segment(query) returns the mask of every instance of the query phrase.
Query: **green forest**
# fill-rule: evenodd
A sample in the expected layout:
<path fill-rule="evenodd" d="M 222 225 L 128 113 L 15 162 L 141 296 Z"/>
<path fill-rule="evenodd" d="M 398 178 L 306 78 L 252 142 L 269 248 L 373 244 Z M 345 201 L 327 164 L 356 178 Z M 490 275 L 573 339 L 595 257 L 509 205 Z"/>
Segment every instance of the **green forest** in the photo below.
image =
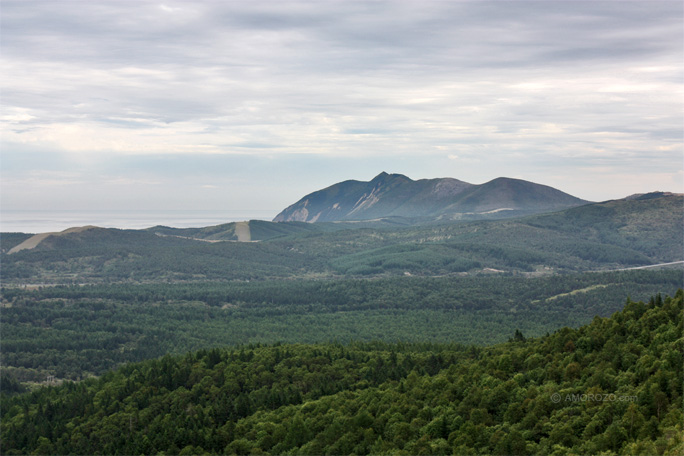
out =
<path fill-rule="evenodd" d="M 538 338 L 529 338 L 517 330 L 508 342 L 484 347 L 449 344 L 376 342 L 248 345 L 234 348 L 214 348 L 130 364 L 96 378 L 37 389 L 33 392 L 2 397 L 2 454 L 507 454 L 577 454 L 678 455 L 683 453 L 682 372 L 684 345 L 682 334 L 683 293 L 681 289 L 672 297 L 655 296 L 644 302 L 628 300 L 621 310 L 606 318 L 597 317 L 579 329 L 565 327 Z"/>
<path fill-rule="evenodd" d="M 518 330 L 528 337 L 540 336 L 564 326 L 575 327 L 589 323 L 596 315 L 607 316 L 622 308 L 627 297 L 637 300 L 646 300 L 659 293 L 674 293 L 681 284 L 682 270 L 643 270 L 595 274 L 572 274 L 532 278 L 516 277 L 450 277 L 432 278 L 408 277 L 376 279 L 259 281 L 255 282 L 218 282 L 132 285 L 124 284 L 30 288 L 3 288 L 1 301 L 3 324 L 1 360 L 4 375 L 22 384 L 43 384 L 47 377 L 74 380 L 101 374 L 124 363 L 154 358 L 169 353 L 180 354 L 205 348 L 276 342 L 303 343 L 369 341 L 398 342 L 450 342 L 482 346 L 506 341 Z"/>

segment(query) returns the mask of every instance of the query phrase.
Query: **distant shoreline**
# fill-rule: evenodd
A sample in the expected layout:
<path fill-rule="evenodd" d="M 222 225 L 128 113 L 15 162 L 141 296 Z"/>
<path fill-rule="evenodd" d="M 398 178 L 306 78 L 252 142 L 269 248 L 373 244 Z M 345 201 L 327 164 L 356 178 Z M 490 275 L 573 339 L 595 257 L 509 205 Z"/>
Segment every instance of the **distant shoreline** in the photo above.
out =
<path fill-rule="evenodd" d="M 271 220 L 277 212 L 276 210 L 219 210 L 215 211 L 203 210 L 168 210 L 148 211 L 134 210 L 130 211 L 118 210 L 107 211 L 35 210 L 1 210 L 0 215 L 0 232 L 6 233 L 15 232 L 35 234 L 49 232 L 57 232 L 74 227 L 90 225 L 106 228 L 131 229 L 142 229 L 160 225 L 178 228 L 204 227 L 239 221 L 254 220 Z"/>

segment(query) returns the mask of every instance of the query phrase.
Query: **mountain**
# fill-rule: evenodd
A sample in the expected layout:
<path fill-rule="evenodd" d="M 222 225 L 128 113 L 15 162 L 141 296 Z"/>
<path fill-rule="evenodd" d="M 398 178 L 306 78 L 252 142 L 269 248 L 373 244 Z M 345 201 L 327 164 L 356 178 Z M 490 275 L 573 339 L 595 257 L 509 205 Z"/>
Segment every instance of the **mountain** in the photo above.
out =
<path fill-rule="evenodd" d="M 275 222 L 294 221 L 319 222 L 345 220 L 365 220 L 382 217 L 396 216 L 413 217 L 430 216 L 451 203 L 455 196 L 473 185 L 454 179 L 425 179 L 414 181 L 402 174 L 388 174 L 383 172 L 369 182 L 350 180 L 339 183 L 306 196 L 296 203 L 283 211 L 274 218 Z"/>
<path fill-rule="evenodd" d="M 293 221 L 314 222 L 365 220 L 390 217 L 432 218 L 453 219 L 502 218 L 559 210 L 588 203 L 551 187 L 517 179 L 498 178 L 479 186 L 451 178 L 423 179 L 415 181 L 403 175 L 383 172 L 368 182 L 348 180 L 309 194 L 277 215 L 273 221 L 278 222 Z"/>
<path fill-rule="evenodd" d="M 444 213 L 462 213 L 466 212 L 483 213 L 489 213 L 497 211 L 511 211 L 518 212 L 522 211 L 536 213 L 555 211 L 582 205 L 589 202 L 565 193 L 549 186 L 542 185 L 519 179 L 503 178 L 498 178 L 480 185 L 474 185 L 458 195 L 458 200 L 445 209 Z"/>

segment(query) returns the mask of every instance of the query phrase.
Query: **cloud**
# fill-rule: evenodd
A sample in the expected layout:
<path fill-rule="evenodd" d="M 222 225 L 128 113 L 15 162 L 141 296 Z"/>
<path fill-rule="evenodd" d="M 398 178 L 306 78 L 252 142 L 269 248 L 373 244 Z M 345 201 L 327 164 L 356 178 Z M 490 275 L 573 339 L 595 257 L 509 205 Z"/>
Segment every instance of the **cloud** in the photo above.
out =
<path fill-rule="evenodd" d="M 385 167 L 401 163 L 429 176 L 464 173 L 484 181 L 498 173 L 535 176 L 562 167 L 570 175 L 598 162 L 631 167 L 637 175 L 644 165 L 660 171 L 681 167 L 683 75 L 682 6 L 680 2 L 427 2 L 399 1 L 358 2 L 336 1 L 235 2 L 125 1 L 111 2 L 42 2 L 4 1 L 0 26 L 3 54 L 1 140 L 2 153 L 31 149 L 60 157 L 77 167 L 100 169 L 106 164 L 131 162 L 126 157 L 164 157 L 167 164 L 154 170 L 160 183 L 176 172 L 171 156 L 192 157 L 209 174 L 213 155 L 227 155 L 226 162 L 245 156 L 302 163 L 294 156 L 323 157 L 333 164 L 373 157 Z M 345 178 L 339 165 L 326 171 L 328 184 Z M 20 172 L 21 161 L 11 160 L 2 172 Z M 264 180 L 258 168 L 249 168 L 249 179 Z M 311 172 L 304 163 L 298 171 L 302 182 Z M 303 187 L 294 186 L 289 189 L 295 199 Z"/>

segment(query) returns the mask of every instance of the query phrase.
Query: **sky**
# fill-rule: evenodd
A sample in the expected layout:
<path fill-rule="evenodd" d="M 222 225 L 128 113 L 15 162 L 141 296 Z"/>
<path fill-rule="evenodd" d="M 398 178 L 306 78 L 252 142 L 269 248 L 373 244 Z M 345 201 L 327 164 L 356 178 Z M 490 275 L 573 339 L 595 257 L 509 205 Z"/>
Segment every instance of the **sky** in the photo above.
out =
<path fill-rule="evenodd" d="M 657 190 L 684 193 L 684 13 L 681 1 L 177 1 L 59 1 L 3 0 L 0 6 L 0 202 L 2 210 L 97 210 L 142 211 L 183 209 L 253 211 L 273 216 L 308 193 L 347 179 L 368 180 L 383 171 L 419 178 L 451 177 L 479 185 L 502 175 L 542 183 L 594 202 Z"/>

